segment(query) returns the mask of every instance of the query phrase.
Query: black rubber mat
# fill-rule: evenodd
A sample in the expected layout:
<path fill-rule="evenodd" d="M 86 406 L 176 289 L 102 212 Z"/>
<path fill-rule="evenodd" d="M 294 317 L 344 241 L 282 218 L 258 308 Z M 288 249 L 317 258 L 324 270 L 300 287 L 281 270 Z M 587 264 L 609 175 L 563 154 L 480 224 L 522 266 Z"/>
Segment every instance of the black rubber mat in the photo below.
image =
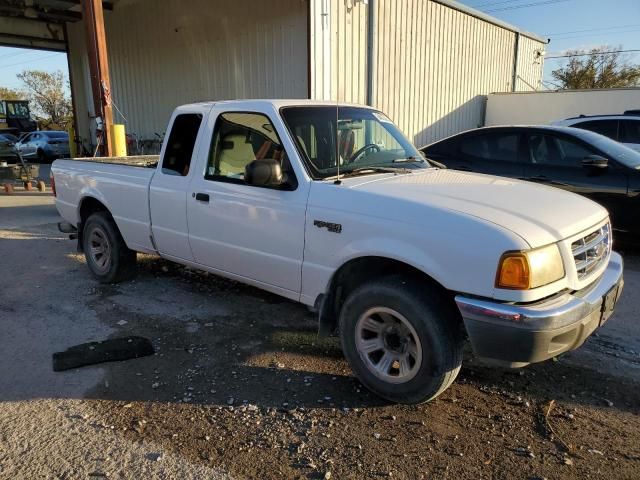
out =
<path fill-rule="evenodd" d="M 77 345 L 69 348 L 63 352 L 57 352 L 53 354 L 53 370 L 57 372 L 80 367 L 107 362 L 118 361 L 133 359 L 151 355 L 155 353 L 151 342 L 146 338 L 135 336 L 130 336 L 106 340 L 101 342 L 93 342 Z"/>

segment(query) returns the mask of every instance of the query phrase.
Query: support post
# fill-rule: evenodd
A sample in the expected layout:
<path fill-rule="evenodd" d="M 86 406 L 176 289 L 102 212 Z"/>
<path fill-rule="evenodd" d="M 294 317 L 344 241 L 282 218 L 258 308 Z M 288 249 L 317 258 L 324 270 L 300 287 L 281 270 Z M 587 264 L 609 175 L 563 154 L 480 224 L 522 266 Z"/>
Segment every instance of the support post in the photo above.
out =
<path fill-rule="evenodd" d="M 377 5 L 375 0 L 369 0 L 368 5 L 367 18 L 368 22 L 367 29 L 367 67 L 366 74 L 367 86 L 366 97 L 367 105 L 374 106 L 375 99 L 374 94 L 374 90 L 376 86 L 376 78 L 377 72 L 376 57 L 377 53 L 376 49 L 377 35 Z"/>
<path fill-rule="evenodd" d="M 515 41 L 514 46 L 513 65 L 512 77 L 511 92 L 517 92 L 518 68 L 519 54 L 520 36 L 520 32 L 515 32 Z"/>
<path fill-rule="evenodd" d="M 110 133 L 113 118 L 108 60 L 102 0 L 82 0 L 82 13 L 86 28 L 87 42 L 91 82 L 95 115 L 102 119 L 101 132 L 101 138 L 97 139 L 101 142 L 101 151 L 104 156 L 111 156 L 113 151 L 112 139 Z"/>

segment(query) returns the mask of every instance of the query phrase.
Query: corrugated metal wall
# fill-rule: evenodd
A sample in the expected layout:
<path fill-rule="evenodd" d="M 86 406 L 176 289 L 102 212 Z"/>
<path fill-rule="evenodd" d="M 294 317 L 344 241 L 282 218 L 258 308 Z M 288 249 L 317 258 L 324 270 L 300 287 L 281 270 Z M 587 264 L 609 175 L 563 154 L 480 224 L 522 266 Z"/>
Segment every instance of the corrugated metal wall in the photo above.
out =
<path fill-rule="evenodd" d="M 339 99 L 344 102 L 365 103 L 367 83 L 366 73 L 367 33 L 367 5 L 353 0 L 309 0 L 311 11 L 311 87 L 312 98 L 320 100 L 332 100 Z"/>
<path fill-rule="evenodd" d="M 200 100 L 263 97 L 306 98 L 310 90 L 312 98 L 365 103 L 367 98 L 367 37 L 369 4 L 355 0 L 233 0 L 191 0 L 187 5 L 177 0 L 120 0 L 113 12 L 106 11 L 106 25 L 114 103 L 127 118 L 127 131 L 151 139 L 154 133 L 164 131 L 168 117 L 176 105 Z M 484 123 L 485 94 L 511 90 L 516 33 L 433 0 L 377 0 L 373 3 L 377 11 L 373 104 L 388 114 L 418 146 Z M 80 135 L 88 139 L 89 114 L 92 106 L 82 22 L 69 26 L 70 56 Z M 544 50 L 544 44 L 521 34 L 519 43 L 517 89 L 528 90 L 539 85 L 542 74 L 542 60 L 535 57 L 535 50 Z M 116 112 L 116 122 L 124 119 Z"/>
<path fill-rule="evenodd" d="M 516 33 L 432 0 L 375 0 L 377 11 L 373 105 L 388 114 L 417 145 L 423 145 L 455 133 L 482 125 L 484 119 L 485 95 L 492 92 L 511 90 L 516 40 Z M 312 98 L 362 103 L 366 102 L 367 5 L 353 0 L 312 0 Z M 544 50 L 544 44 L 520 35 L 518 61 L 519 88 L 539 84 L 542 76 L 542 63 L 534 63 L 534 50 Z M 360 62 L 358 70 L 354 62 Z"/>
<path fill-rule="evenodd" d="M 163 132 L 174 107 L 189 102 L 220 99 L 271 97 L 292 98 L 308 98 L 308 8 L 306 0 L 266 0 L 258 2 L 251 0 L 193 0 L 186 2 L 175 0 L 121 0 L 112 12 L 106 11 L 105 17 L 113 101 L 127 118 L 127 131 L 151 139 L 155 132 Z M 78 112 L 79 129 L 82 136 L 87 137 L 88 113 L 90 109 L 90 88 L 84 43 L 84 25 L 80 22 L 69 26 L 72 72 Z M 114 112 L 116 121 L 124 121 L 118 113 Z"/>
<path fill-rule="evenodd" d="M 515 91 L 535 91 L 541 88 L 543 73 L 543 56 L 536 53 L 544 51 L 544 44 L 530 38 L 521 35 L 519 42 L 517 76 L 515 84 Z"/>

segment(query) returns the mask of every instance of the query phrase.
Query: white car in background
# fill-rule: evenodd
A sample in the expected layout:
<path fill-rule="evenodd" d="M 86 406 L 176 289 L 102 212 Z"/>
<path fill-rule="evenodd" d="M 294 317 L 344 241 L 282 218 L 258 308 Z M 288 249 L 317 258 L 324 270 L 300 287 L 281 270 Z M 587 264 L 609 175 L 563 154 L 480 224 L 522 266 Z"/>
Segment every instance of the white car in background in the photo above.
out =
<path fill-rule="evenodd" d="M 595 132 L 601 134 L 619 142 L 637 151 L 640 151 L 640 110 L 629 110 L 620 115 L 601 115 L 587 116 L 583 115 L 559 121 L 553 122 L 552 125 L 575 127 Z"/>

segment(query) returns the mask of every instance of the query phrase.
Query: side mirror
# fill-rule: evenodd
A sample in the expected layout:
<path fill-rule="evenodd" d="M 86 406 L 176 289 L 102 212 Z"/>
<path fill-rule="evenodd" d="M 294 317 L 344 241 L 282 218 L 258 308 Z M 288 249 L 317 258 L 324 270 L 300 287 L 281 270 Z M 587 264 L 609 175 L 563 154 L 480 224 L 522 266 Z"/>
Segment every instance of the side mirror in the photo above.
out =
<path fill-rule="evenodd" d="M 608 166 L 608 160 L 602 156 L 596 155 L 589 155 L 583 159 L 582 163 L 583 167 L 601 169 L 606 169 Z"/>
<path fill-rule="evenodd" d="M 246 165 L 244 179 L 246 183 L 254 186 L 267 187 L 274 187 L 281 186 L 284 182 L 281 166 L 279 161 L 274 159 L 262 159 L 260 160 L 255 160 Z"/>

